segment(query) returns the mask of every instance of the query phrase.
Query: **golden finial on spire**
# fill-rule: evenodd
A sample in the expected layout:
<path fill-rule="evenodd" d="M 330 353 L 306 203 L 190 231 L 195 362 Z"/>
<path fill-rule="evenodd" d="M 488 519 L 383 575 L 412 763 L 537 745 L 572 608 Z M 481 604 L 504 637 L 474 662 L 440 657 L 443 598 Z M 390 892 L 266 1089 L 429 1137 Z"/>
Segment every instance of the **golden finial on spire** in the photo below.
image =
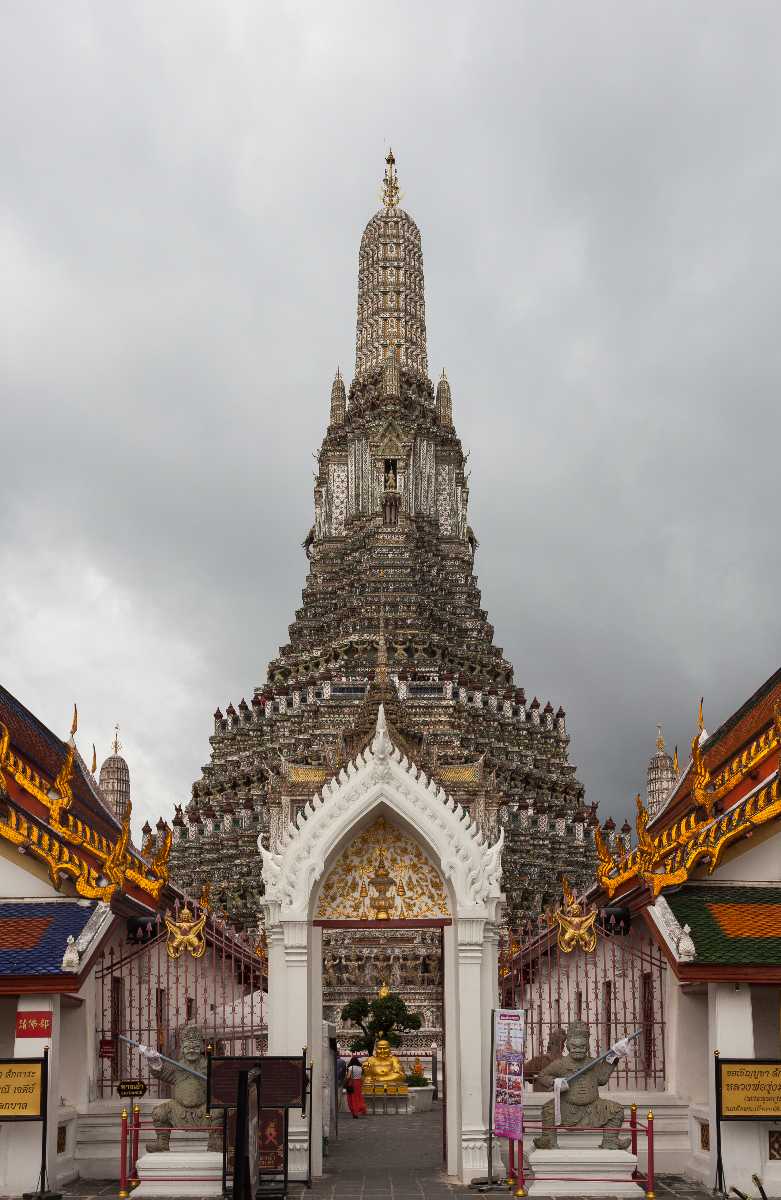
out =
<path fill-rule="evenodd" d="M 119 727 L 118 722 L 115 726 L 115 733 L 112 745 L 113 754 L 117 756 L 122 748 L 122 746 L 118 736 Z"/>
<path fill-rule="evenodd" d="M 665 749 L 665 743 L 663 735 L 662 730 L 661 724 L 657 724 L 657 728 L 658 734 L 656 741 L 656 747 L 659 752 L 663 752 Z"/>
<path fill-rule="evenodd" d="M 91 773 L 94 775 L 96 771 L 97 767 L 96 748 L 93 742 L 93 753 L 92 760 Z"/>
<path fill-rule="evenodd" d="M 698 724 L 698 728 L 699 732 L 702 732 L 704 728 L 704 717 L 703 713 L 704 697 L 701 697 L 699 703 Z"/>
<path fill-rule="evenodd" d="M 78 727 L 78 715 L 77 706 L 74 702 L 73 715 L 70 733 L 71 738 L 75 737 Z"/>
<path fill-rule="evenodd" d="M 385 160 L 386 164 L 386 168 L 383 181 L 383 193 L 382 197 L 383 203 L 386 208 L 391 208 L 398 205 L 400 198 L 400 191 L 397 178 L 395 166 L 395 158 L 390 148 Z"/>

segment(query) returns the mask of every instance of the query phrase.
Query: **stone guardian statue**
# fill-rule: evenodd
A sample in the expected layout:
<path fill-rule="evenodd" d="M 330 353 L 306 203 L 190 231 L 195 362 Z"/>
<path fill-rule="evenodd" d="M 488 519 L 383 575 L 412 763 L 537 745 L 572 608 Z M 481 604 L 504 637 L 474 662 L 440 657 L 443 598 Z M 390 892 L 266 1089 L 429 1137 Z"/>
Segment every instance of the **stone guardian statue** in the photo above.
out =
<path fill-rule="evenodd" d="M 568 1053 L 552 1061 L 537 1077 L 536 1081 L 545 1090 L 553 1090 L 558 1093 L 554 1099 L 545 1103 L 542 1108 L 542 1134 L 534 1139 L 536 1149 L 553 1149 L 557 1147 L 557 1125 L 569 1130 L 581 1128 L 590 1130 L 603 1128 L 601 1148 L 615 1150 L 628 1148 L 631 1138 L 620 1136 L 618 1131 L 623 1123 L 624 1109 L 621 1104 L 600 1097 L 598 1087 L 607 1083 L 620 1058 L 626 1057 L 629 1050 L 628 1038 L 617 1042 L 605 1059 L 591 1060 L 589 1043 L 590 1039 L 588 1026 L 583 1021 L 573 1021 L 567 1031 Z M 593 1062 L 593 1066 L 570 1083 L 566 1080 Z M 556 1113 L 558 1099 L 561 1113 Z"/>
<path fill-rule="evenodd" d="M 170 1137 L 172 1128 L 192 1126 L 197 1127 L 210 1126 L 207 1150 L 222 1151 L 221 1118 L 216 1114 L 209 1114 L 206 1105 L 206 1076 L 207 1062 L 204 1050 L 204 1035 L 199 1025 L 190 1022 L 182 1028 L 180 1038 L 180 1058 L 177 1063 L 165 1060 L 154 1048 L 140 1047 L 148 1062 L 152 1073 L 164 1082 L 174 1085 L 172 1096 L 158 1104 L 153 1111 L 153 1121 L 156 1131 L 156 1141 L 147 1143 L 147 1152 L 162 1152 L 170 1150 Z"/>

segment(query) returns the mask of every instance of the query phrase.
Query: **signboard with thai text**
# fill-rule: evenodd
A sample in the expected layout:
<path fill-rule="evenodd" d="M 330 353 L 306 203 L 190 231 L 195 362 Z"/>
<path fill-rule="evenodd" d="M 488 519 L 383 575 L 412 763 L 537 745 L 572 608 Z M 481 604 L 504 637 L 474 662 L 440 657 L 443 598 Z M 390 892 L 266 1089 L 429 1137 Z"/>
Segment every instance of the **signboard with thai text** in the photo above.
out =
<path fill-rule="evenodd" d="M 717 1116 L 719 1120 L 781 1120 L 781 1060 L 770 1060 L 719 1058 L 717 1062 Z"/>
<path fill-rule="evenodd" d="M 50 1039 L 52 1035 L 52 1010 L 42 1010 L 40 1011 L 17 1011 L 16 1016 L 16 1038 L 35 1038 Z"/>
<path fill-rule="evenodd" d="M 493 1011 L 494 1082 L 493 1131 L 496 1136 L 520 1141 L 523 1136 L 523 1079 L 525 1032 L 525 1013 L 521 1010 L 498 1009 Z"/>
<path fill-rule="evenodd" d="M 145 1096 L 147 1089 L 147 1085 L 143 1080 L 137 1079 L 125 1079 L 120 1081 L 117 1087 L 117 1093 L 122 1098 L 139 1098 Z"/>
<path fill-rule="evenodd" d="M 17 1059 L 0 1060 L 0 1121 L 19 1120 L 43 1120 L 44 1114 L 43 1059 Z"/>

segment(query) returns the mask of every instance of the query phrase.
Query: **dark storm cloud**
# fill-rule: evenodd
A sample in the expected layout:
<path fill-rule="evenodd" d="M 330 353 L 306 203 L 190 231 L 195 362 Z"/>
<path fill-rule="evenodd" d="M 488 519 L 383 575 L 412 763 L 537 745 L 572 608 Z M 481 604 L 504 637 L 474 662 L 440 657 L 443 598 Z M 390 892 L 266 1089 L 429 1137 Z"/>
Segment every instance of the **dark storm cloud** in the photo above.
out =
<path fill-rule="evenodd" d="M 40 4 L 6 4 L 0 71 L 3 284 L 2 341 L 3 681 L 58 731 L 66 731 L 71 700 L 80 700 L 83 740 L 105 754 L 115 719 L 122 725 L 139 817 L 172 810 L 206 759 L 213 707 L 251 692 L 287 631 L 306 573 L 300 544 L 312 520 L 311 453 L 322 439 L 334 366 L 351 375 L 358 238 L 376 203 L 385 144 L 393 142 L 407 207 L 423 230 L 431 374 L 447 365 L 458 429 L 471 455 L 471 502 L 484 602 L 521 685 L 567 709 L 574 756 L 591 799 L 620 815 L 642 784 L 658 720 L 684 751 L 702 692 L 712 729 L 779 665 L 776 451 L 779 443 L 779 37 L 777 5 L 595 3 L 374 5 Z"/>

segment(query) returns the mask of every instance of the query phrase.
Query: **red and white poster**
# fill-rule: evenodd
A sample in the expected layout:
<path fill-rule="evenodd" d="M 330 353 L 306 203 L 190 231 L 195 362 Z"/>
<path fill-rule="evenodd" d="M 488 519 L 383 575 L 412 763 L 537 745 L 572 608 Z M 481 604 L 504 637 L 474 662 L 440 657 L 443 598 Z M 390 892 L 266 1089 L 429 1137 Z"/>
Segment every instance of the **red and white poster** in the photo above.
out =
<path fill-rule="evenodd" d="M 52 1010 L 42 1010 L 40 1011 L 18 1011 L 16 1015 L 16 1038 L 36 1038 L 47 1039 L 52 1037 Z"/>
<path fill-rule="evenodd" d="M 524 1073 L 525 1015 L 523 1010 L 493 1010 L 494 1028 L 494 1135 L 520 1141 L 523 1136 Z"/>

